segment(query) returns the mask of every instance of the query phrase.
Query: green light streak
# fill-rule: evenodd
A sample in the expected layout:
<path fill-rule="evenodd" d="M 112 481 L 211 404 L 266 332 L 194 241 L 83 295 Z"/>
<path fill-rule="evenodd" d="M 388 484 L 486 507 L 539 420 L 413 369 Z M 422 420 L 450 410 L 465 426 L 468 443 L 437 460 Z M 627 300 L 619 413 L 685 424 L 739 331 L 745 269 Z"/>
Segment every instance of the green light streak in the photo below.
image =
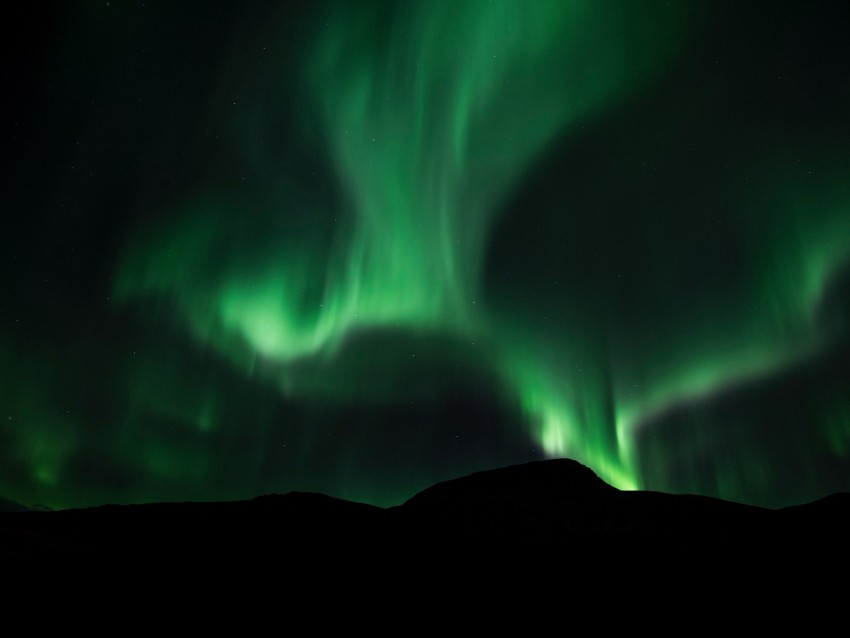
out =
<path fill-rule="evenodd" d="M 380 16 L 346 4 L 338 8 L 317 41 L 305 68 L 351 217 L 340 238 L 270 236 L 241 248 L 230 232 L 227 214 L 217 203 L 202 203 L 167 229 L 157 229 L 131 249 L 118 277 L 116 293 L 122 300 L 145 294 L 168 295 L 181 311 L 199 341 L 210 344 L 236 363 L 252 370 L 257 356 L 276 361 L 288 392 L 296 392 L 300 381 L 285 371 L 285 364 L 315 355 L 332 356 L 344 339 L 359 327 L 390 327 L 484 335 L 495 331 L 486 309 L 477 304 L 480 270 L 488 230 L 504 198 L 547 145 L 648 78 L 669 51 L 678 15 L 653 5 L 653 21 L 628 4 L 610 3 L 592 7 L 584 2 L 532 3 L 467 1 L 396 7 L 392 30 L 381 26 Z M 610 434 L 610 416 L 590 398 L 595 390 L 574 390 L 565 397 L 559 372 L 523 355 L 517 372 L 506 372 L 506 382 L 518 395 L 548 455 L 576 455 L 622 486 L 634 484 Z M 512 354 L 499 355 L 513 371 Z M 524 348 L 508 344 L 506 352 Z"/>
<path fill-rule="evenodd" d="M 712 315 L 700 333 L 697 321 L 684 330 L 673 332 L 661 358 L 642 370 L 641 380 L 649 387 L 636 397 L 618 396 L 616 422 L 618 437 L 626 446 L 622 448 L 632 459 L 636 453 L 629 444 L 638 425 L 650 421 L 673 403 L 698 400 L 725 389 L 738 386 L 807 359 L 827 347 L 834 335 L 825 334 L 817 324 L 816 310 L 821 306 L 825 286 L 833 272 L 850 257 L 850 246 L 845 239 L 850 236 L 850 199 L 834 186 L 812 193 L 798 194 L 773 204 L 781 214 L 771 215 L 771 224 L 758 229 L 758 247 L 753 252 L 759 255 L 761 267 L 751 281 L 745 302 L 725 308 L 723 312 Z M 830 193 L 828 208 L 813 214 L 811 208 L 825 192 Z M 723 494 L 735 494 L 727 487 Z M 626 380 L 619 386 L 629 386 Z"/>
<path fill-rule="evenodd" d="M 147 478 L 127 489 L 137 501 L 160 493 L 195 494 L 184 486 L 231 478 L 216 465 L 240 442 L 240 429 L 266 411 L 291 426 L 304 416 L 306 433 L 293 426 L 292 457 L 259 453 L 276 429 L 273 417 L 257 426 L 244 473 L 261 484 L 264 463 L 289 463 L 292 476 L 307 472 L 325 445 L 344 468 L 346 493 L 375 501 L 406 495 L 406 486 L 360 486 L 357 465 L 329 442 L 334 432 L 321 431 L 321 408 L 430 400 L 446 387 L 420 388 L 420 376 L 406 374 L 440 338 L 450 341 L 459 367 L 498 379 L 504 400 L 522 413 L 529 437 L 550 456 L 573 456 L 620 489 L 638 489 L 657 477 L 642 475 L 638 431 L 674 406 L 694 402 L 771 375 L 825 351 L 831 339 L 817 318 L 830 280 L 850 256 L 850 203 L 843 170 L 828 174 L 826 158 L 820 180 L 808 183 L 791 169 L 797 158 L 780 154 L 767 166 L 760 157 L 729 160 L 762 167 L 765 185 L 750 192 L 728 241 L 741 243 L 748 258 L 732 291 L 700 290 L 701 306 L 679 308 L 649 328 L 634 328 L 604 303 L 564 288 L 552 303 L 598 319 L 598 327 L 555 322 L 544 329 L 529 312 L 485 299 L 483 281 L 494 228 L 538 163 L 663 77 L 687 31 L 682 10 L 661 3 L 436 0 L 418 3 L 340 3 L 333 5 L 299 60 L 300 76 L 290 81 L 308 96 L 304 123 L 303 146 L 324 155 L 332 174 L 331 196 L 313 198 L 284 173 L 248 196 L 237 185 L 218 184 L 203 195 L 171 206 L 135 227 L 119 260 L 113 283 L 114 300 L 147 317 L 153 354 L 122 353 L 119 365 L 91 374 L 94 390 L 112 382 L 117 396 L 103 409 L 73 415 L 56 409 L 73 380 L 43 376 L 56 353 L 19 351 L 6 342 L 0 350 L 0 379 L 11 391 L 6 402 L 15 424 L 5 435 L 35 487 L 17 491 L 0 480 L 4 497 L 63 505 L 111 498 L 108 488 L 61 496 L 62 483 L 90 428 L 99 435 L 93 450 Z M 733 499 L 745 484 L 760 489 L 772 481 L 772 465 L 760 457 L 741 469 L 720 454 L 713 489 Z M 847 405 L 831 398 L 814 419 L 826 447 L 843 458 L 850 447 Z M 707 434 L 713 426 L 694 420 L 696 437 L 676 453 L 687 455 L 724 446 Z M 178 351 L 157 340 L 178 330 L 191 335 L 191 347 Z M 553 203 L 557 215 L 580 217 L 594 212 Z M 664 155 L 666 149 L 640 149 L 646 156 L 621 160 L 637 164 Z M 544 210 L 510 210 L 534 225 Z M 618 257 L 601 249 L 600 271 Z M 186 373 L 185 357 L 205 366 Z M 289 139 L 284 153 L 305 151 Z M 236 122 L 240 132 L 255 126 L 253 120 Z M 616 175 L 600 188 L 620 188 Z M 275 107 L 257 97 L 257 111 Z M 638 206 L 621 214 L 649 215 Z M 85 361 L 86 351 L 62 354 Z M 656 252 L 670 239 L 661 232 Z"/>

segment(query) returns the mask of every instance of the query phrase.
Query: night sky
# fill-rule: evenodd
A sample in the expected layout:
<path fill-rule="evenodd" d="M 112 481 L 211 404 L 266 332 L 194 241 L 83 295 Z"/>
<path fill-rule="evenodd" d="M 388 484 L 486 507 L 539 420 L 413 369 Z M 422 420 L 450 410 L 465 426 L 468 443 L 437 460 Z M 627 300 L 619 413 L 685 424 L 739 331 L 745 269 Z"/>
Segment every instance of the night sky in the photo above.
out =
<path fill-rule="evenodd" d="M 108 503 L 242 498 L 303 489 L 383 505 L 396 504 L 436 481 L 512 463 L 562 456 L 578 459 L 617 488 L 700 493 L 774 508 L 850 489 L 850 6 L 847 2 L 610 1 L 176 2 L 36 2 L 5 17 L 0 295 L 0 497 L 57 508 Z"/>

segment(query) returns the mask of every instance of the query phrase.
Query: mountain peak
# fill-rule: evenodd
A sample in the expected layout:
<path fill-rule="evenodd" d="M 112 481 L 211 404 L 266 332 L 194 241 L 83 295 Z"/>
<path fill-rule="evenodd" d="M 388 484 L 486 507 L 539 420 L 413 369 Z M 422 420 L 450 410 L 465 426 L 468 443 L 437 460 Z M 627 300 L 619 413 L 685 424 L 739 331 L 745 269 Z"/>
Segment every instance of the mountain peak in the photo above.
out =
<path fill-rule="evenodd" d="M 402 507 L 423 507 L 431 505 L 446 506 L 450 501 L 459 504 L 469 501 L 476 502 L 520 498 L 575 499 L 604 497 L 618 491 L 598 477 L 591 469 L 574 460 L 564 458 L 533 462 L 477 472 L 469 475 L 435 484 L 410 498 Z"/>

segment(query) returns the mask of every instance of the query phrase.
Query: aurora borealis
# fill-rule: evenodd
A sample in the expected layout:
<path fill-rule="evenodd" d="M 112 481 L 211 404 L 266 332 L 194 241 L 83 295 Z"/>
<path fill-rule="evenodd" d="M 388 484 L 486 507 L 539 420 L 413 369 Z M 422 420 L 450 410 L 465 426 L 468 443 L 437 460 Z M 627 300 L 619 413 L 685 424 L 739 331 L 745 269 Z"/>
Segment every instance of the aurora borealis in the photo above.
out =
<path fill-rule="evenodd" d="M 491 467 L 554 456 L 575 457 L 616 487 L 699 493 L 777 508 L 850 488 L 850 46 L 843 35 L 850 13 L 841 3 L 632 2 L 436 0 L 430 2 L 206 3 L 117 2 L 43 6 L 17 23 L 36 45 L 24 50 L 8 41 L 16 90 L 7 111 L 0 357 L 0 497 L 58 508 L 112 502 L 229 499 L 299 489 L 389 506 L 436 481 Z"/>

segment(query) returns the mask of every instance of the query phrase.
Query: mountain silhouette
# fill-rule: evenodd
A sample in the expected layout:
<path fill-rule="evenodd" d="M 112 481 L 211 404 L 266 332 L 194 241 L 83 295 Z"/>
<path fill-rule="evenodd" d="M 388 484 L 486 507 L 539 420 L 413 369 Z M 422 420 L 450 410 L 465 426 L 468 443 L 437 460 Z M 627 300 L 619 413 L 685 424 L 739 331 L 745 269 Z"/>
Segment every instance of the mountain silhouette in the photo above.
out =
<path fill-rule="evenodd" d="M 499 556 L 499 560 L 546 556 L 570 556 L 572 561 L 611 559 L 657 563 L 660 557 L 683 556 L 689 566 L 696 560 L 707 566 L 732 556 L 770 557 L 767 547 L 824 547 L 824 543 L 843 542 L 850 530 L 850 494 L 836 494 L 813 503 L 775 511 L 701 496 L 618 490 L 605 483 L 588 468 L 570 459 L 535 462 L 480 472 L 431 486 L 398 506 L 386 509 L 312 493 L 293 492 L 233 502 L 114 505 L 50 512 L 34 511 L 0 512 L 0 556 L 7 560 L 67 559 L 89 561 L 123 560 L 144 562 L 194 559 L 296 565 L 316 557 L 367 564 L 425 565 L 435 560 L 454 561 Z"/>
<path fill-rule="evenodd" d="M 7 512 L 21 512 L 26 511 L 30 509 L 22 505 L 13 501 L 0 497 L 0 513 Z"/>

